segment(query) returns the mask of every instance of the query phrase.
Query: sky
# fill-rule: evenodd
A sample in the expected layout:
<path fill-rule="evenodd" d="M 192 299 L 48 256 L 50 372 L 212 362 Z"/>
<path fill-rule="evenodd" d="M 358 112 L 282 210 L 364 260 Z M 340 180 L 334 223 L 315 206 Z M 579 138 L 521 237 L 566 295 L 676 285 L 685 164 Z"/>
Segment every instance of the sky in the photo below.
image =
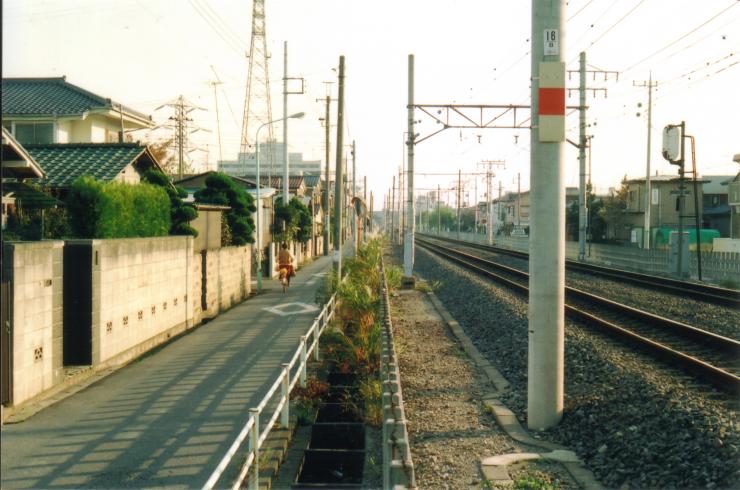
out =
<path fill-rule="evenodd" d="M 417 104 L 529 104 L 531 1 L 521 0 L 266 0 L 266 26 L 273 118 L 282 116 L 283 42 L 288 41 L 288 76 L 305 79 L 305 94 L 289 96 L 288 113 L 303 111 L 307 117 L 289 122 L 289 148 L 309 159 L 324 159 L 323 100 L 329 92 L 336 99 L 339 55 L 346 56 L 344 143 L 356 142 L 358 181 L 366 175 L 378 210 L 403 160 L 407 113 L 407 56 L 415 55 L 415 98 Z M 219 155 L 216 104 L 217 99 L 223 159 L 236 159 L 240 144 L 251 29 L 251 0 L 3 0 L 2 77 L 50 77 L 66 75 L 69 82 L 153 116 L 156 122 L 165 124 L 172 111 L 161 106 L 181 95 L 203 110 L 193 112 L 193 124 L 205 129 L 192 134 L 192 142 L 204 150 L 190 153 L 198 170 L 215 169 Z M 592 180 L 598 193 L 619 186 L 622 177 L 645 178 L 647 156 L 647 80 L 655 82 L 652 111 L 651 174 L 675 174 L 677 170 L 661 157 L 662 127 L 686 121 L 687 133 L 696 137 L 696 160 L 700 175 L 735 175 L 739 165 L 731 160 L 740 150 L 740 0 L 569 0 L 565 9 L 566 32 L 560 34 L 568 70 L 578 70 L 578 53 L 585 50 L 590 70 L 619 71 L 619 75 L 589 77 L 588 88 L 604 88 L 588 95 L 588 131 L 592 138 Z M 448 129 L 415 146 L 416 190 L 453 188 L 458 177 L 451 175 L 463 171 L 468 203 L 485 199 L 482 160 L 503 160 L 506 164 L 495 168 L 494 190 L 516 191 L 519 178 L 522 191 L 529 188 L 529 135 L 527 129 Z M 578 186 L 578 150 L 567 144 L 564 161 L 567 186 Z M 578 116 L 576 111 L 567 117 L 567 138 L 578 141 Z M 421 135 L 437 130 L 431 119 L 416 111 Z M 162 128 L 147 136 L 152 140 L 168 137 Z M 578 105 L 577 91 L 572 91 L 567 105 Z M 567 84 L 577 88 L 577 73 Z M 215 91 L 210 81 L 222 81 Z"/>

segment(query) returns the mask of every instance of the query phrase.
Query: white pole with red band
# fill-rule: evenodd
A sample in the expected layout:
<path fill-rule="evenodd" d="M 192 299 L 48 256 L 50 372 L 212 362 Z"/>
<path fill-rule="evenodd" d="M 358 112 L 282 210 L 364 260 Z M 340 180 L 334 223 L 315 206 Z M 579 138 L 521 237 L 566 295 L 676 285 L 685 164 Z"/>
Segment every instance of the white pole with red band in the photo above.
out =
<path fill-rule="evenodd" d="M 530 250 L 528 385 L 528 426 L 532 429 L 544 429 L 557 425 L 563 416 L 564 348 L 565 196 L 563 158 L 565 135 L 565 80 L 564 49 L 565 15 L 564 0 L 532 0 L 532 55 L 531 60 L 532 116 L 530 175 L 531 202 L 529 252 Z"/>

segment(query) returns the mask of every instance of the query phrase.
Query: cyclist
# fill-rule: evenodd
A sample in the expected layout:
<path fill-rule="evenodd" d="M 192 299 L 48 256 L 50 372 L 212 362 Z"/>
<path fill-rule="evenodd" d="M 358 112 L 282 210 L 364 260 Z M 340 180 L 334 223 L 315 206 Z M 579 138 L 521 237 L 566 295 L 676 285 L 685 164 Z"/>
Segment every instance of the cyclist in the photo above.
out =
<path fill-rule="evenodd" d="M 290 279 L 295 276 L 295 272 L 293 264 L 294 259 L 289 251 L 286 243 L 282 243 L 281 248 L 278 254 L 278 259 L 279 269 L 286 269 L 285 279 L 288 287 L 290 284 Z"/>

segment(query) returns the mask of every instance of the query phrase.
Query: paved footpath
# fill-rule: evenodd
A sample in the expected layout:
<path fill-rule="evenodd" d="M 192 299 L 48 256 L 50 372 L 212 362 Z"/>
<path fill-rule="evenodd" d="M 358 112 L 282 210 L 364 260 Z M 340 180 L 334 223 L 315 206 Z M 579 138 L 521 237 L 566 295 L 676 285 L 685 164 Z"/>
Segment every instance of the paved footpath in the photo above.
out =
<path fill-rule="evenodd" d="M 288 362 L 319 310 L 314 303 L 314 294 L 331 265 L 329 257 L 322 257 L 299 271 L 285 295 L 276 280 L 264 280 L 265 293 L 251 298 L 191 332 L 19 424 L 2 427 L 1 488 L 100 488 L 155 487 L 201 488 L 247 420 L 249 408 L 257 405 L 281 370 L 281 363 Z M 265 310 L 276 306 L 283 315 Z M 233 475 L 235 467 L 226 472 Z"/>

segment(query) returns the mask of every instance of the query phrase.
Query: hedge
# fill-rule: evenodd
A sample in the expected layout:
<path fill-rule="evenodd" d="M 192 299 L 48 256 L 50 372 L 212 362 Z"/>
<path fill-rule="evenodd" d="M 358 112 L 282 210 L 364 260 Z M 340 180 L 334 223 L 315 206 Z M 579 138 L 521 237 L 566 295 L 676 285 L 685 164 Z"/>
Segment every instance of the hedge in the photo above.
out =
<path fill-rule="evenodd" d="M 73 236 L 77 238 L 116 238 L 166 236 L 170 229 L 170 200 L 165 190 L 160 187 L 145 183 L 133 185 L 117 182 L 102 183 L 89 176 L 78 178 L 71 186 L 67 198 L 67 207 Z"/>

